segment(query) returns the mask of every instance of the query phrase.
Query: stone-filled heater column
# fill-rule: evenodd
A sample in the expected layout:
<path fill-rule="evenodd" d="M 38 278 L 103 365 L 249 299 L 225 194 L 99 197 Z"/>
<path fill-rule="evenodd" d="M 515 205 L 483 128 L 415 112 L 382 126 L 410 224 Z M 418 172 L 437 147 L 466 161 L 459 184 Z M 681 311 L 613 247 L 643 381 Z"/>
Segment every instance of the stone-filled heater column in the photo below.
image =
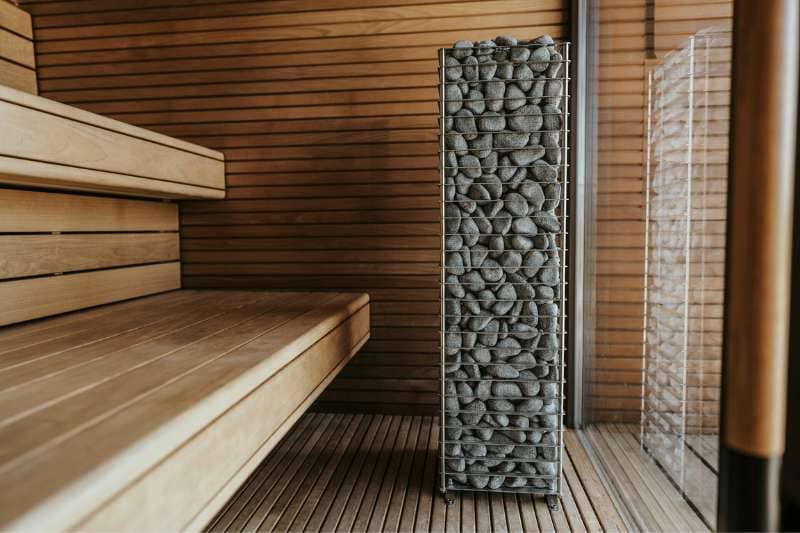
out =
<path fill-rule="evenodd" d="M 545 35 L 526 42 L 505 36 L 481 42 L 459 41 L 451 48 L 440 51 L 444 261 L 442 268 L 442 408 L 441 479 L 444 490 L 496 490 L 552 494 L 560 491 L 562 442 L 563 264 L 566 236 L 564 228 L 566 178 L 566 101 L 568 46 Z"/>

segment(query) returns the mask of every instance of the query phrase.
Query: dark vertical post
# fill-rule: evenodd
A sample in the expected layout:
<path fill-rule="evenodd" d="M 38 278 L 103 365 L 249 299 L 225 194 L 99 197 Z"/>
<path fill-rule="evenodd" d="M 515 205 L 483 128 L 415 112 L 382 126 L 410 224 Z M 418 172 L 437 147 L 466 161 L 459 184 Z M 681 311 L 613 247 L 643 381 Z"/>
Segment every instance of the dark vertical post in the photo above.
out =
<path fill-rule="evenodd" d="M 798 62 L 798 4 L 796 0 L 736 0 L 734 14 L 733 91 L 730 153 L 723 370 L 718 529 L 724 531 L 776 530 L 779 516 L 778 493 L 781 458 L 784 450 L 786 407 L 793 212 Z"/>

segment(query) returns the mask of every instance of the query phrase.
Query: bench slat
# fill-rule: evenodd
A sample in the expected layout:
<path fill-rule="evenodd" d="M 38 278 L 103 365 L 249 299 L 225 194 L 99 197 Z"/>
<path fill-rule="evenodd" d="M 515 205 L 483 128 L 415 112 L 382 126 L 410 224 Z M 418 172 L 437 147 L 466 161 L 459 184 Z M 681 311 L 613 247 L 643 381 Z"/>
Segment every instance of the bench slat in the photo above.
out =
<path fill-rule="evenodd" d="M 274 293 L 239 291 L 193 291 L 187 301 L 163 309 L 170 317 L 161 321 L 139 317 L 141 338 L 121 324 L 117 333 L 82 345 L 81 349 L 57 351 L 49 357 L 54 362 L 64 361 L 57 371 L 26 382 L 17 387 L 20 412 L 0 408 L 0 442 L 7 443 L 0 450 L 0 526 L 64 529 L 68 527 L 153 528 L 181 528 L 211 516 L 279 439 L 369 336 L 368 296 L 336 293 Z M 198 305 L 197 294 L 210 296 L 204 305 Z M 210 454 L 216 453 L 213 468 L 206 469 Z M 174 494 L 176 499 L 155 502 L 167 494 Z M 10 333 L 18 338 L 23 327 L 12 328 Z M 163 509 L 171 509 L 166 523 Z M 204 479 L 189 481 L 198 474 Z M 152 311 L 158 318 L 160 307 Z"/>

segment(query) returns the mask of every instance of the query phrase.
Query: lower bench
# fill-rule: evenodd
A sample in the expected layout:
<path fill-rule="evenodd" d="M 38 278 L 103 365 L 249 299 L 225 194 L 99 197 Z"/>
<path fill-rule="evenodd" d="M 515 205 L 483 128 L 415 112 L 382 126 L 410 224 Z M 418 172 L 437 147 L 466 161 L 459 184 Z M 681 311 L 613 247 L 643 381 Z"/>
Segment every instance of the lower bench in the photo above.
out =
<path fill-rule="evenodd" d="M 178 530 L 202 528 L 369 337 L 369 306 L 366 294 L 181 290 L 83 311 L 0 330 L 0 529 Z"/>

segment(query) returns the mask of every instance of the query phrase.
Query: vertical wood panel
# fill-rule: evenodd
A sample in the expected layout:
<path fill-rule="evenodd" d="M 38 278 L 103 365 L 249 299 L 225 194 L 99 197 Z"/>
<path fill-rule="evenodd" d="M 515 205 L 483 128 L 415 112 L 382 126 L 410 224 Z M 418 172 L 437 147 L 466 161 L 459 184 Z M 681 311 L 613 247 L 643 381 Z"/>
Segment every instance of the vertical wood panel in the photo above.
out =
<path fill-rule="evenodd" d="M 103 11 L 96 0 L 77 0 L 59 5 L 31 0 L 24 4 L 34 15 L 42 92 L 49 97 L 226 152 L 228 200 L 181 203 L 181 222 L 184 287 L 248 287 L 367 291 L 371 296 L 375 319 L 370 342 L 323 395 L 321 408 L 346 409 L 359 402 L 361 410 L 432 413 L 437 410 L 439 225 L 437 151 L 437 49 L 464 38 L 483 39 L 503 34 L 532 37 L 545 33 L 564 38 L 567 0 L 490 0 L 481 2 L 416 0 L 231 2 L 183 7 L 183 2 L 120 2 L 119 9 Z"/>

